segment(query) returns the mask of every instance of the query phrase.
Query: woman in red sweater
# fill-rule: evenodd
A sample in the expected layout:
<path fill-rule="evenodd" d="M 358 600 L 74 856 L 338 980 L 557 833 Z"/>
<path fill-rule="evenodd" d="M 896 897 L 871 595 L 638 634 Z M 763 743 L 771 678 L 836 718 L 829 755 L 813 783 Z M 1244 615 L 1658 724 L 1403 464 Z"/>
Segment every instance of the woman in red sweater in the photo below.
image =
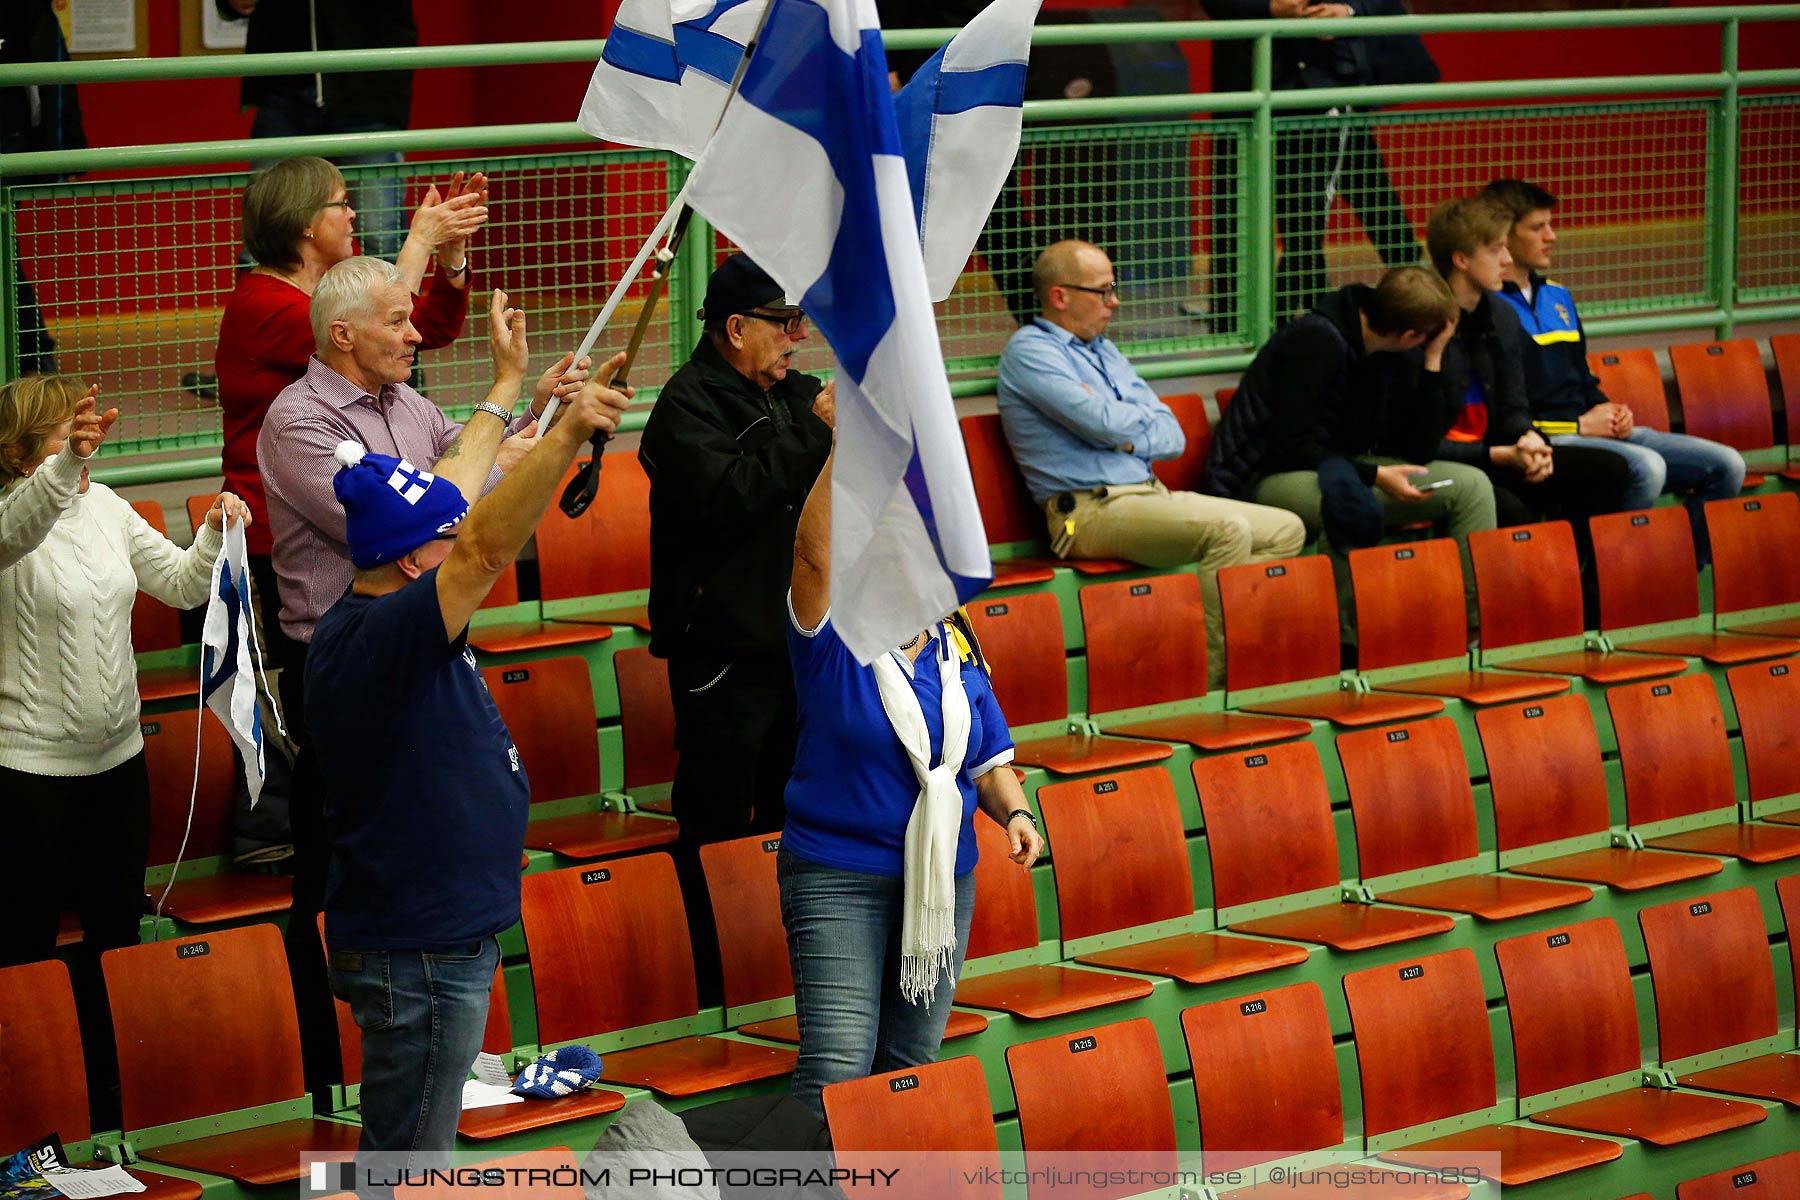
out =
<path fill-rule="evenodd" d="M 245 499 L 255 517 L 246 534 L 257 592 L 274 608 L 275 582 L 270 562 L 272 546 L 256 444 L 264 418 L 275 396 L 303 375 L 315 345 L 309 317 L 310 293 L 326 269 L 355 254 L 355 215 L 342 174 L 323 158 L 288 159 L 252 178 L 243 196 L 244 243 L 258 265 L 241 276 L 222 316 L 215 360 L 223 419 L 223 470 L 226 488 Z M 408 237 L 396 260 L 415 293 L 412 319 L 426 350 L 449 345 L 460 334 L 466 314 L 470 272 L 466 255 L 467 239 L 486 219 L 486 178 L 479 173 L 466 180 L 458 172 L 442 198 L 432 186 L 411 221 Z M 424 290 L 424 277 L 435 261 L 435 281 Z"/>

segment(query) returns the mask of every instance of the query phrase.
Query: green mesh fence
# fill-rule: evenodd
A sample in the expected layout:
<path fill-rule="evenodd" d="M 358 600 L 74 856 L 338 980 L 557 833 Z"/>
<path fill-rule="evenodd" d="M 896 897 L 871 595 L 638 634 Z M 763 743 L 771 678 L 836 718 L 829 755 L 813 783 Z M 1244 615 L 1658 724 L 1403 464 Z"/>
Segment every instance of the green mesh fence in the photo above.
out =
<path fill-rule="evenodd" d="M 1765 302 L 1800 298 L 1800 177 L 1800 95 L 1747 97 L 1741 109 L 1739 170 L 1740 174 L 1737 278 L 1739 302 Z"/>
<path fill-rule="evenodd" d="M 1533 179 L 1560 196 L 1555 276 L 1577 289 L 1589 320 L 1719 306 L 1709 179 L 1717 98 L 1277 117 L 1275 121 L 1275 216 L 1284 229 L 1277 255 L 1253 253 L 1248 233 L 1250 119 L 1091 122 L 1026 128 L 1018 164 L 955 291 L 939 308 L 941 338 L 951 376 L 976 382 L 989 374 L 1018 318 L 1030 315 L 1029 268 L 1038 250 L 1059 237 L 1080 237 L 1106 246 L 1116 263 L 1124 301 L 1111 332 L 1127 353 L 1144 360 L 1239 355 L 1252 347 L 1248 284 L 1273 282 L 1277 313 L 1303 307 L 1319 289 L 1374 277 L 1384 265 L 1418 260 L 1431 206 L 1503 174 Z M 33 285 L 62 370 L 99 381 L 126 421 L 107 453 L 128 454 L 218 443 L 220 402 L 208 384 L 219 316 L 235 282 L 242 173 L 15 186 L 0 191 L 0 209 L 19 233 L 17 268 Z M 421 358 L 423 390 L 454 412 L 478 400 L 488 385 L 485 289 L 502 285 L 530 314 L 535 357 L 541 365 L 579 341 L 610 286 L 677 190 L 685 164 L 652 152 L 594 152 L 346 168 L 366 248 L 391 253 L 423 188 L 460 167 L 488 172 L 494 216 L 472 246 L 478 292 L 463 338 Z M 1800 174 L 1800 96 L 1750 98 L 1743 102 L 1738 277 L 1740 300 L 1793 299 L 1800 230 L 1793 191 Z M 676 270 L 672 295 L 652 326 L 633 380 L 651 392 L 689 352 L 702 282 Z M 638 282 L 601 346 L 622 346 L 646 286 Z M 797 359 L 802 370 L 827 369 L 830 353 L 815 333 Z M 7 293 L 22 343 L 29 342 L 30 312 Z M 714 260 L 730 248 L 711 233 Z"/>
<path fill-rule="evenodd" d="M 214 444 L 220 440 L 220 398 L 212 375 L 219 320 L 241 269 L 239 196 L 249 176 L 231 174 L 169 179 L 25 186 L 11 189 L 22 269 L 52 335 L 59 370 L 101 383 L 106 399 L 121 408 L 121 427 L 102 452 L 114 455 Z M 484 169 L 490 178 L 490 221 L 472 242 L 473 286 L 468 323 L 455 345 L 422 354 L 415 383 L 443 407 L 458 412 L 479 401 L 493 381 L 487 353 L 488 289 L 501 286 L 528 313 L 535 370 L 580 341 L 610 288 L 680 186 L 663 156 L 634 151 L 344 167 L 363 250 L 393 256 L 403 239 L 407 218 L 427 187 L 459 169 Z M 671 327 L 666 306 L 649 329 L 635 379 L 657 382 L 669 371 Z M 603 346 L 622 345 L 648 285 L 639 283 L 627 297 Z"/>
<path fill-rule="evenodd" d="M 1537 182 L 1559 197 L 1554 275 L 1576 290 L 1587 318 L 1707 305 L 1707 158 L 1714 101 L 1694 100 L 1277 119 L 1276 210 L 1278 224 L 1297 226 L 1299 263 L 1290 265 L 1289 240 L 1284 233 L 1276 275 L 1277 313 L 1303 305 L 1320 280 L 1332 288 L 1351 281 L 1372 281 L 1383 268 L 1422 260 L 1426 221 L 1437 202 L 1477 191 L 1492 178 L 1508 176 Z M 1324 237 L 1313 236 L 1324 213 Z"/>

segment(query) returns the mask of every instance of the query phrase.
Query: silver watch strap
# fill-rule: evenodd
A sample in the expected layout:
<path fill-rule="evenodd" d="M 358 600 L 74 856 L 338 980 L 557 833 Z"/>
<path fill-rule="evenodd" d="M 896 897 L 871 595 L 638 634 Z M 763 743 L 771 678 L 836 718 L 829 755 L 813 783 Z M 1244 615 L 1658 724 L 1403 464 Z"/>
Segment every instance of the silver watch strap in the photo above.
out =
<path fill-rule="evenodd" d="M 475 406 L 475 411 L 488 413 L 500 419 L 503 424 L 510 424 L 513 418 L 513 414 L 503 407 L 488 401 L 483 401 Z"/>

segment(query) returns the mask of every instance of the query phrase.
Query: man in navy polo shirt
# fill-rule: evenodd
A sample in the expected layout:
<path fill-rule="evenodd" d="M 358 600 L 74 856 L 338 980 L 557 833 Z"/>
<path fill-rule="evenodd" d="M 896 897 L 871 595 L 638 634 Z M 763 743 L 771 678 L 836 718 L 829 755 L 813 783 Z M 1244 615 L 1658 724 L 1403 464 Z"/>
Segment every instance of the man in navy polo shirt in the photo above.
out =
<path fill-rule="evenodd" d="M 518 753 L 465 643 L 469 620 L 545 514 L 565 471 L 596 429 L 614 430 L 629 397 L 591 381 L 515 469 L 471 510 L 510 420 L 527 360 L 524 316 L 496 292 L 491 342 L 498 383 L 434 473 L 348 441 L 338 446 L 334 490 L 343 507 L 355 576 L 350 589 L 318 622 L 307 659 L 307 713 L 327 783 L 326 823 L 332 846 L 324 911 L 331 991 L 349 1005 L 362 1034 L 361 1151 L 401 1152 L 414 1167 L 444 1162 L 453 1145 L 463 1082 L 479 1048 L 498 956 L 496 934 L 518 921 L 520 864 L 530 792 Z M 610 381 L 623 355 L 595 375 Z"/>

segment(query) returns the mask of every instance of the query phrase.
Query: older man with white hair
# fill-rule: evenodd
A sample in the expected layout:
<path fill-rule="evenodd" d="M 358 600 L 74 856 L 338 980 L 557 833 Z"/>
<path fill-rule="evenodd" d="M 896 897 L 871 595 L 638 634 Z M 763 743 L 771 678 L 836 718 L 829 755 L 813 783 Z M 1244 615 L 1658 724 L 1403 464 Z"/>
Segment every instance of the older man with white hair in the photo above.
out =
<path fill-rule="evenodd" d="M 370 257 L 351 257 L 329 268 L 312 291 L 310 314 L 316 349 L 304 375 L 281 392 L 269 407 L 257 444 L 274 543 L 272 556 L 281 595 L 281 629 L 291 640 L 280 664 L 283 710 L 297 753 L 290 803 L 295 848 L 293 902 L 287 926 L 288 955 L 308 1063 L 335 1060 L 335 1022 L 314 922 L 323 902 L 328 845 L 323 821 L 324 787 L 304 716 L 305 655 L 318 619 L 347 591 L 354 576 L 343 508 L 333 491 L 334 449 L 344 440 L 423 466 L 458 486 L 471 503 L 495 485 L 536 444 L 534 418 L 552 393 L 568 395 L 589 385 L 586 370 L 544 373 L 529 409 L 514 415 L 525 366 L 493 339 L 503 328 L 504 293 L 495 292 L 489 321 L 496 380 L 467 425 L 458 425 L 407 383 L 421 337 L 411 322 L 412 300 L 407 280 L 393 264 Z"/>

